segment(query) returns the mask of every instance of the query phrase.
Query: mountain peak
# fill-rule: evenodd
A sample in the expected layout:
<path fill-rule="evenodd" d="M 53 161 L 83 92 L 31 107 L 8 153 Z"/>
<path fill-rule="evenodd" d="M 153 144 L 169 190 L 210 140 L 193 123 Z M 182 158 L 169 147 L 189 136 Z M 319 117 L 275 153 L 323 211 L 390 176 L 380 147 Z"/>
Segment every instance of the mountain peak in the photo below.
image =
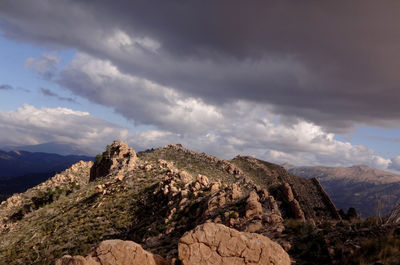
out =
<path fill-rule="evenodd" d="M 135 151 L 125 143 L 121 141 L 114 141 L 112 145 L 108 145 L 105 152 L 104 151 L 101 155 L 97 155 L 95 163 L 90 172 L 90 182 L 98 178 L 104 177 L 111 173 L 114 169 L 123 170 L 131 170 L 135 164 L 137 160 L 137 156 Z"/>

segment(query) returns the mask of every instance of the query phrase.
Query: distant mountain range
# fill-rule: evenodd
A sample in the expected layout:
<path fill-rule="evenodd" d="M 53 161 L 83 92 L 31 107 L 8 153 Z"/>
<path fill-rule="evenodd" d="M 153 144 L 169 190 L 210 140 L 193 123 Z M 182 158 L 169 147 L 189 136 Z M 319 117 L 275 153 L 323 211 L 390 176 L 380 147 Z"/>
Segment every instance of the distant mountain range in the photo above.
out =
<path fill-rule="evenodd" d="M 69 167 L 78 161 L 83 160 L 88 161 L 93 160 L 93 156 L 71 155 L 66 156 L 57 154 L 49 153 L 36 152 L 18 151 L 0 151 L 0 178 L 21 176 L 27 174 L 49 172 L 58 172 L 63 170 Z"/>
<path fill-rule="evenodd" d="M 298 176 L 308 178 L 317 178 L 321 183 L 339 210 L 340 208 L 346 210 L 350 207 L 355 207 L 361 214 L 364 217 L 375 215 L 387 215 L 400 198 L 400 175 L 380 170 L 363 165 L 348 167 L 333 167 L 311 166 L 302 166 L 298 167 L 287 164 L 282 165 L 291 173 Z"/>
<path fill-rule="evenodd" d="M 78 145 L 69 143 L 59 142 L 48 142 L 44 143 L 35 145 L 20 145 L 22 146 L 15 145 L 11 145 L 0 147 L 1 150 L 7 151 L 11 151 L 15 150 L 22 151 L 35 152 L 50 153 L 62 155 L 78 155 L 89 156 L 93 156 L 97 153 L 95 151 L 88 148 L 84 148 Z"/>
<path fill-rule="evenodd" d="M 89 161 L 93 160 L 93 156 L 73 155 L 68 155 L 66 156 L 57 154 L 37 152 L 17 151 L 4 151 L 0 150 L 0 202 L 15 193 L 21 192 L 42 182 L 51 177 L 56 173 L 60 172 L 68 168 L 73 164 L 81 160 L 85 161 Z"/>

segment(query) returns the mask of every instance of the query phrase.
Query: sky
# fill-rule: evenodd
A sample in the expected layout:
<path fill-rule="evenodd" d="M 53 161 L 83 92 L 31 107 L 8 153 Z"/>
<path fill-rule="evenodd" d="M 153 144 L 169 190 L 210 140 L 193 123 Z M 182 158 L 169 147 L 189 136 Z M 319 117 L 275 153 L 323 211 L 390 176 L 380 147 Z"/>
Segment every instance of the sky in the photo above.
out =
<path fill-rule="evenodd" d="M 138 150 L 160 147 L 170 143 L 180 143 L 187 148 L 229 159 L 239 154 L 250 155 L 272 162 L 305 165 L 347 166 L 363 164 L 396 172 L 400 172 L 400 74 L 399 1 L 351 1 L 255 1 L 250 4 L 239 1 L 172 1 L 150 0 L 146 1 L 26 0 L 1 0 L 0 6 L 0 146 L 34 144 L 57 141 L 77 144 L 98 152 L 114 140 L 123 140 Z"/>

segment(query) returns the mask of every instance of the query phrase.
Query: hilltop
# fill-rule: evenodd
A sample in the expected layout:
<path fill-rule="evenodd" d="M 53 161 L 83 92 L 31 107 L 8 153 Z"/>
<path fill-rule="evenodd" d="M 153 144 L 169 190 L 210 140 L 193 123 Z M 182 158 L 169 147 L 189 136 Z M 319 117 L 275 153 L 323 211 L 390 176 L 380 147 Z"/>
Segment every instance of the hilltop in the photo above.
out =
<path fill-rule="evenodd" d="M 287 253 L 296 264 L 309 264 L 317 259 L 321 264 L 330 264 L 359 257 L 359 252 L 364 249 L 362 243 L 380 228 L 366 228 L 362 222 L 351 223 L 341 218 L 329 197 L 317 180 L 298 177 L 287 172 L 283 167 L 251 157 L 238 156 L 229 161 L 187 150 L 180 145 L 169 145 L 161 148 L 138 153 L 122 142 L 115 142 L 97 157 L 95 162 L 81 162 L 25 193 L 15 195 L 0 205 L 0 264 L 52 264 L 64 255 L 89 255 L 85 258 L 66 256 L 57 264 L 69 264 L 78 260 L 84 264 L 90 260 L 102 260 L 105 249 L 121 253 L 120 249 L 130 249 L 151 259 L 166 262 L 148 264 L 178 264 L 178 259 L 185 264 L 207 264 L 205 255 L 217 255 L 214 260 L 237 260 L 241 264 L 264 263 L 257 251 L 262 251 L 269 260 L 285 260 L 285 264 L 289 264 Z M 221 240 L 219 244 L 237 242 L 227 249 L 219 249 L 218 255 L 214 251 L 215 240 Z M 200 243 L 211 247 L 204 252 L 195 251 Z M 357 231 L 364 228 L 362 238 Z M 248 249 L 242 248 L 240 244 L 248 245 Z M 196 260 L 206 263 L 189 263 Z M 382 236 L 387 232 L 379 230 Z"/>

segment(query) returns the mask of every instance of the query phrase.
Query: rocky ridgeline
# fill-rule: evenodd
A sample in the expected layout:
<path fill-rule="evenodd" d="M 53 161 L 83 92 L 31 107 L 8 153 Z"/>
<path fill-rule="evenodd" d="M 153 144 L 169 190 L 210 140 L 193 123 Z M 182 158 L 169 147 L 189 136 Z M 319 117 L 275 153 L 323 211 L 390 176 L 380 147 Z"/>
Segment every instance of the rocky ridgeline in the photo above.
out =
<path fill-rule="evenodd" d="M 168 260 L 144 250 L 140 245 L 132 241 L 112 240 L 104 241 L 97 247 L 85 258 L 81 256 L 76 256 L 72 257 L 67 255 L 56 261 L 56 265 L 146 265 L 170 265 L 174 264 L 191 265 L 248 265 L 252 264 L 257 265 L 290 265 L 290 260 L 289 255 L 284 251 L 280 245 L 272 241 L 268 238 L 259 234 L 240 232 L 220 224 L 210 223 L 205 223 L 188 232 L 180 239 L 178 247 L 178 259 L 174 259 Z"/>
<path fill-rule="evenodd" d="M 286 242 L 283 238 L 279 238 L 284 228 L 282 215 L 278 203 L 268 190 L 257 185 L 234 164 L 205 154 L 197 154 L 178 145 L 168 145 L 163 149 L 179 151 L 191 156 L 198 156 L 200 160 L 217 165 L 218 168 L 234 176 L 235 182 L 226 184 L 219 181 L 210 181 L 208 177 L 200 174 L 194 176 L 186 171 L 176 168 L 173 162 L 160 159 L 154 164 L 137 158 L 135 151 L 122 142 L 114 142 L 102 155 L 102 159 L 93 165 L 90 174 L 90 180 L 94 181 L 101 178 L 111 180 L 96 186 L 96 191 L 104 196 L 115 191 L 115 187 L 111 183 L 135 178 L 135 170 L 152 171 L 156 168 L 166 170 L 165 176 L 154 190 L 143 199 L 143 212 L 150 212 L 155 209 L 164 214 L 159 216 L 159 220 L 152 220 L 152 226 L 166 226 L 165 232 L 157 236 L 145 237 L 141 239 L 145 248 L 159 253 L 163 252 L 169 260 L 173 260 L 178 255 L 183 264 L 287 264 L 291 263 L 287 254 L 280 246 L 261 234 L 274 236 L 286 249 L 290 249 L 290 243 Z M 65 257 L 59 260 L 59 264 L 74 264 L 69 262 L 83 260 L 89 264 L 93 260 L 97 260 L 95 264 L 113 264 L 102 261 L 101 252 L 105 245 L 110 248 L 122 248 L 137 249 L 141 254 L 137 257 L 146 257 L 142 264 L 163 264 L 163 260 L 154 261 L 154 257 L 135 243 L 118 241 L 106 241 L 87 257 Z M 226 236 L 227 247 L 236 247 L 236 249 L 221 251 L 216 249 L 219 244 L 212 246 L 205 242 L 191 242 L 189 239 L 193 233 L 206 233 L 210 237 L 214 237 L 213 233 L 219 236 Z M 293 194 L 289 184 L 283 183 L 280 187 L 284 198 L 291 205 L 294 216 L 300 220 L 305 220 L 304 214 Z M 187 231 L 197 226 L 197 228 L 182 238 L 181 231 Z M 188 252 L 196 252 L 196 246 L 205 244 L 206 250 L 202 247 L 195 253 L 189 255 Z M 179 244 L 180 253 L 175 248 Z M 245 252 L 242 246 L 249 248 Z M 211 227 L 216 231 L 210 232 Z M 250 241 L 247 246 L 244 242 Z M 247 234 L 255 232 L 259 234 Z"/>
<path fill-rule="evenodd" d="M 197 162 L 202 162 L 209 165 L 212 165 L 214 168 L 219 169 L 229 174 L 238 178 L 244 177 L 244 175 L 240 168 L 233 164 L 228 161 L 220 159 L 214 156 L 203 153 L 197 153 L 193 151 L 189 150 L 185 148 L 180 144 L 171 144 L 165 146 L 160 150 L 167 152 L 178 152 L 183 157 L 194 157 Z"/>
<path fill-rule="evenodd" d="M 52 179 L 34 188 L 42 191 L 69 187 L 72 183 L 82 186 L 75 197 L 65 194 L 65 202 L 71 203 L 71 207 L 59 209 L 64 205 L 56 205 L 50 212 L 64 213 L 68 218 L 68 224 L 61 226 L 65 220 L 60 220 L 55 224 L 50 222 L 50 227 L 58 227 L 50 231 L 52 235 L 70 225 L 72 230 L 61 235 L 89 233 L 97 228 L 90 223 L 84 233 L 79 228 L 85 225 L 81 219 L 101 225 L 100 233 L 89 240 L 80 248 L 95 247 L 87 257 L 78 257 L 65 256 L 57 261 L 57 265 L 78 264 L 86 265 L 127 264 L 217 264 L 290 264 L 289 256 L 285 251 L 291 250 L 292 241 L 285 234 L 284 218 L 292 218 L 298 221 L 314 225 L 317 221 L 337 218 L 330 212 L 335 210 L 333 206 L 327 204 L 318 187 L 311 181 L 298 178 L 289 174 L 283 169 L 272 164 L 266 164 L 249 157 L 238 157 L 229 162 L 206 154 L 199 154 L 184 148 L 180 145 L 172 145 L 137 155 L 135 151 L 123 142 L 115 141 L 104 153 L 98 156 L 94 164 L 80 162 Z M 5 216 L 7 227 L 3 232 L 17 232 L 20 219 L 25 220 L 27 229 L 31 229 L 24 215 L 11 215 L 9 210 Z M 49 246 L 36 256 L 48 254 L 50 249 L 59 249 L 64 255 L 68 249 L 78 250 L 69 240 L 65 241 L 69 242 L 59 246 Z M 7 239 L 2 242 L 15 241 L 14 248 L 24 239 L 24 235 L 19 235 L 21 239 Z M 10 229 L 10 223 L 15 224 L 17 229 Z M 42 244 L 41 240 L 34 248 L 39 249 Z M 42 218 L 39 214 L 34 216 L 35 220 Z M 0 255 L 0 261 L 9 261 Z M 73 207 L 84 207 L 82 211 Z M 38 260 L 36 264 L 47 264 Z M 21 203 L 15 209 L 27 204 Z M 0 207 L 0 214 L 6 213 Z M 100 239 L 108 239 L 99 244 Z M 118 239 L 128 239 L 133 241 L 123 241 Z M 28 197 L 23 194 L 15 196 Z"/>
<path fill-rule="evenodd" d="M 254 180 L 261 186 L 266 187 L 273 191 L 276 200 L 280 202 L 280 208 L 283 210 L 282 215 L 286 217 L 312 221 L 324 219 L 331 219 L 340 220 L 341 218 L 335 206 L 317 179 L 306 179 L 298 177 L 289 173 L 281 166 L 262 161 L 252 157 L 238 155 L 231 162 L 238 166 L 243 168 L 244 175 L 252 175 Z"/>

